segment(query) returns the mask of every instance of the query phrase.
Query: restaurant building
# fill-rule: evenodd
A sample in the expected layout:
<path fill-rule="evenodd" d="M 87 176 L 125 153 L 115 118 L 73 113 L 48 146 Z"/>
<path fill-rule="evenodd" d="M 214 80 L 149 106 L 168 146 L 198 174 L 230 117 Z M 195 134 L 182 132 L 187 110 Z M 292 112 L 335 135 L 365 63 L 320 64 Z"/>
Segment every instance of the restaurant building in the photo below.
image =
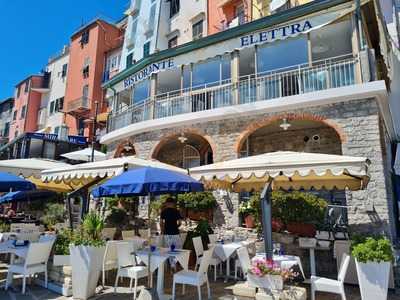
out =
<path fill-rule="evenodd" d="M 388 99 L 390 80 L 382 46 L 386 40 L 379 28 L 379 8 L 374 1 L 362 1 L 358 8 L 353 0 L 320 0 L 282 11 L 174 48 L 154 53 L 121 71 L 103 86 L 112 110 L 108 118 L 107 134 L 100 141 L 107 146 L 110 155 L 134 154 L 144 159 L 155 159 L 184 168 L 273 151 L 299 151 L 367 157 L 371 160 L 371 180 L 366 190 L 354 192 L 329 192 L 330 200 L 344 207 L 344 217 L 352 227 L 360 231 L 384 232 L 397 238 L 397 206 L 392 193 L 391 170 L 391 143 L 395 137 Z M 216 193 L 220 205 L 215 214 L 215 223 L 232 229 L 240 224 L 238 208 L 242 195 L 233 193 Z"/>

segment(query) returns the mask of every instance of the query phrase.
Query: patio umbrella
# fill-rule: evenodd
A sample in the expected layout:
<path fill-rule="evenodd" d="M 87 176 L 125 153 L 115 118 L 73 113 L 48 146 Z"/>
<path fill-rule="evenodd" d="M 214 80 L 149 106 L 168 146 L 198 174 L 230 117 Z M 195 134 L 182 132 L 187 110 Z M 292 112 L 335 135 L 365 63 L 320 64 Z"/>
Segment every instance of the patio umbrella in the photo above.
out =
<path fill-rule="evenodd" d="M 20 191 L 10 192 L 1 196 L 0 199 L 0 204 L 4 203 L 13 202 L 20 202 L 29 201 L 42 200 L 48 198 L 53 197 L 57 195 L 56 193 L 48 190 L 33 190 L 29 191 Z"/>
<path fill-rule="evenodd" d="M 120 197 L 139 196 L 149 196 L 149 204 L 152 195 L 157 195 L 175 193 L 198 192 L 203 191 L 203 184 L 187 175 L 172 170 L 150 167 L 144 167 L 127 171 L 111 179 L 92 190 L 92 195 L 95 197 L 107 197 L 116 196 Z M 148 272 L 150 277 L 150 271 L 151 253 L 149 250 L 148 265 Z M 150 210 L 148 207 L 149 231 L 151 231 L 151 225 Z M 149 233 L 149 243 L 151 238 Z"/>
<path fill-rule="evenodd" d="M 60 155 L 61 156 L 69 159 L 72 160 L 82 161 L 89 162 L 91 161 L 92 153 L 92 148 L 86 148 L 84 149 L 67 153 Z M 101 161 L 106 159 L 106 154 L 96 150 L 94 150 L 94 161 Z"/>
<path fill-rule="evenodd" d="M 13 190 L 16 191 L 23 191 L 32 190 L 36 189 L 36 187 L 33 183 L 18 176 L 8 173 L 4 172 L 0 172 L 0 192 L 9 192 Z"/>
<path fill-rule="evenodd" d="M 242 191 L 262 191 L 262 218 L 265 247 L 267 258 L 272 258 L 272 225 L 271 202 L 269 196 L 271 190 L 303 190 L 318 189 L 359 190 L 365 188 L 369 182 L 368 167 L 370 163 L 367 158 L 311 153 L 285 152 L 268 153 L 202 166 L 190 169 L 190 173 L 193 178 L 200 180 L 209 188 L 215 188 L 230 189 L 237 192 Z"/>

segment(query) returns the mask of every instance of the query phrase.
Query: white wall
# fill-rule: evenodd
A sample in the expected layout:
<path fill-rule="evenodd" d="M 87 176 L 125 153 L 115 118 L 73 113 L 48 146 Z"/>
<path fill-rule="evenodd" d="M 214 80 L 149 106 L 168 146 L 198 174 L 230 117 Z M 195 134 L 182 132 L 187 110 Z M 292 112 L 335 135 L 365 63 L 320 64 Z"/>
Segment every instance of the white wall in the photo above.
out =
<path fill-rule="evenodd" d="M 68 76 L 62 77 L 62 71 L 63 65 L 69 63 L 69 54 L 64 55 L 48 64 L 47 69 L 48 72 L 51 72 L 50 89 L 49 93 L 43 94 L 42 99 L 42 107 L 46 107 L 47 113 L 46 112 L 47 119 L 44 127 L 50 127 L 51 133 L 55 133 L 54 132 L 55 127 L 62 125 L 63 121 L 63 113 L 59 112 L 54 113 L 50 115 L 50 103 L 55 100 L 65 96 L 66 82 Z"/>
<path fill-rule="evenodd" d="M 170 19 L 170 32 L 179 31 L 178 40 L 178 45 L 180 45 L 192 41 L 192 25 L 201 19 L 203 19 L 203 37 L 207 35 L 207 0 L 186 0 L 181 2 L 180 9 L 179 13 L 174 16 Z"/>

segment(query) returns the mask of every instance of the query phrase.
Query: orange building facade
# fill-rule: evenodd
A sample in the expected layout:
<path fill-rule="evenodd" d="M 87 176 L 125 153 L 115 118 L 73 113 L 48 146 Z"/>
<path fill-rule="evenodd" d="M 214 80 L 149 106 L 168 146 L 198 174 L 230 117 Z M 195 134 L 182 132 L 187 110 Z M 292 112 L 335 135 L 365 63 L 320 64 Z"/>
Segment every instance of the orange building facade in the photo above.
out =
<path fill-rule="evenodd" d="M 16 138 L 20 135 L 26 132 L 33 132 L 37 130 L 38 126 L 38 114 L 41 102 L 41 91 L 48 88 L 48 80 L 46 80 L 46 75 L 33 75 L 16 85 L 14 106 L 12 114 L 12 119 L 10 124 L 9 137 L 10 141 Z"/>
<path fill-rule="evenodd" d="M 106 53 L 122 44 L 123 31 L 116 26 L 98 19 L 83 27 L 73 34 L 71 38 L 69 67 L 67 79 L 64 110 L 65 114 L 65 123 L 69 129 L 69 135 L 82 135 L 92 138 L 93 121 L 95 114 L 96 101 L 98 103 L 98 113 L 107 112 L 107 106 L 104 100 L 102 87 L 101 86 L 106 63 Z"/>

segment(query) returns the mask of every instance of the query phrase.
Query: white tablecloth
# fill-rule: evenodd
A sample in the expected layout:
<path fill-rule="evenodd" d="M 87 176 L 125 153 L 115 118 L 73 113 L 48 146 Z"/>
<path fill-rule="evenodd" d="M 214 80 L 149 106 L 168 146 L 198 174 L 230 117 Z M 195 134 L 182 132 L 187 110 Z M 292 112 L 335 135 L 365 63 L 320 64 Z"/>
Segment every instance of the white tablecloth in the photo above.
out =
<path fill-rule="evenodd" d="M 234 242 L 221 244 L 221 243 L 212 244 L 213 247 L 214 245 L 214 254 L 223 261 L 225 261 L 231 257 L 236 251 L 238 249 L 242 247 L 248 247 L 253 243 L 251 242 L 246 241 L 243 241 L 239 242 Z"/>
<path fill-rule="evenodd" d="M 13 256 L 17 256 L 23 258 L 25 258 L 27 254 L 29 246 L 26 246 L 16 247 L 12 245 L 13 241 L 8 241 L 0 243 L 0 254 L 12 254 Z M 10 259 L 13 260 L 13 259 L 14 258 Z"/>

